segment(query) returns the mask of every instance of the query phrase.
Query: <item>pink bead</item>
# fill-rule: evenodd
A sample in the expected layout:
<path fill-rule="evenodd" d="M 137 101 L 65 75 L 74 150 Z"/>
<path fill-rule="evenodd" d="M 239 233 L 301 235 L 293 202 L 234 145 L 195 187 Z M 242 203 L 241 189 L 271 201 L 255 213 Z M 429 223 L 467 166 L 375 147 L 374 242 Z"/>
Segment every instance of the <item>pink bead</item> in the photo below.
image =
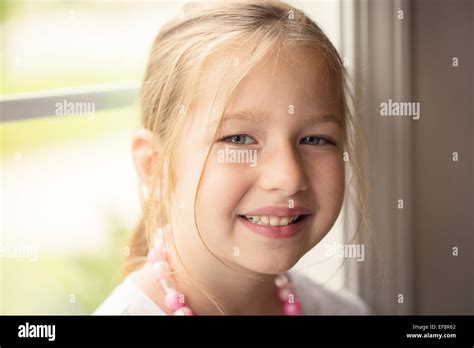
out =
<path fill-rule="evenodd" d="M 302 312 L 302 308 L 301 303 L 297 300 L 295 298 L 295 301 L 293 303 L 287 302 L 283 305 L 283 310 L 284 314 L 289 316 L 300 315 Z"/>
<path fill-rule="evenodd" d="M 295 294 L 293 288 L 289 287 L 281 287 L 283 288 L 278 288 L 278 297 L 281 301 L 286 302 L 288 302 L 290 299 L 295 297 Z M 294 296 L 291 296 L 292 295 Z"/>
<path fill-rule="evenodd" d="M 148 261 L 153 264 L 154 263 L 158 260 L 157 259 L 155 251 L 152 247 L 150 250 L 149 248 L 148 257 Z"/>
<path fill-rule="evenodd" d="M 178 309 L 174 312 L 174 315 L 185 315 L 192 316 L 193 314 L 192 310 L 190 308 L 186 307 L 182 307 Z"/>
<path fill-rule="evenodd" d="M 183 303 L 181 303 L 180 299 L 181 297 L 179 293 L 175 291 L 173 291 L 166 294 L 164 300 L 166 307 L 172 310 L 176 310 L 182 307 L 183 307 Z"/>
<path fill-rule="evenodd" d="M 163 279 L 168 278 L 169 272 L 170 274 L 170 269 L 168 264 L 160 261 L 153 264 L 152 269 L 153 272 L 158 280 L 160 281 Z"/>

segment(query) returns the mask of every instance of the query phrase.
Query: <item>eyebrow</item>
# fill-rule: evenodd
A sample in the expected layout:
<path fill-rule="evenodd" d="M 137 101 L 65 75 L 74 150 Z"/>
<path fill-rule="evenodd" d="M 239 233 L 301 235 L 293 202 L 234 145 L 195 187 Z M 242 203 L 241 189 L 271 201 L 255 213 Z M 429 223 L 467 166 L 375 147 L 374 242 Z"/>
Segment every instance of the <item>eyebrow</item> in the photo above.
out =
<path fill-rule="evenodd" d="M 251 110 L 243 110 L 237 112 L 227 113 L 223 115 L 222 122 L 223 123 L 228 120 L 238 119 L 246 121 L 259 122 L 264 122 L 267 114 Z M 319 124 L 323 123 L 330 122 L 336 123 L 339 127 L 343 128 L 343 123 L 340 118 L 333 114 L 307 114 L 303 116 L 305 122 L 310 125 Z M 221 120 L 219 117 L 218 119 L 214 120 L 212 124 L 213 128 L 217 127 L 217 126 Z M 299 117 L 295 114 L 288 117 Z M 265 116 L 263 120 L 259 115 Z"/>

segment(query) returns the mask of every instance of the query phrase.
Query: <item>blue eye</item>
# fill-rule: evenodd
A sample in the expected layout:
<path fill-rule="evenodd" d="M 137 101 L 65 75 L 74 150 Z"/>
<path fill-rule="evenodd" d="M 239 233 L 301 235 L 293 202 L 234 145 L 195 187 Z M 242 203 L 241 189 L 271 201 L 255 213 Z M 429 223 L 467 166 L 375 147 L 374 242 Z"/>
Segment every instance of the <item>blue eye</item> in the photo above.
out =
<path fill-rule="evenodd" d="M 309 145 L 335 145 L 335 142 L 327 138 L 316 136 L 308 136 L 301 139 L 300 144 Z"/>
<path fill-rule="evenodd" d="M 238 145 L 246 145 L 255 143 L 255 140 L 251 137 L 247 135 L 243 134 L 236 134 L 238 135 L 233 135 L 226 137 L 223 138 L 219 141 L 226 143 Z"/>

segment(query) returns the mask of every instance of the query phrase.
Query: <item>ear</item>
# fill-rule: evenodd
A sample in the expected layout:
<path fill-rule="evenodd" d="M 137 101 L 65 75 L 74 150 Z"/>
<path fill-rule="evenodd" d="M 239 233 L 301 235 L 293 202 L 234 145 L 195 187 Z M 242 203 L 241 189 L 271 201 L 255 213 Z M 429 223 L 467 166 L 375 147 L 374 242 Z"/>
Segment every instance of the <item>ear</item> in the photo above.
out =
<path fill-rule="evenodd" d="M 153 140 L 153 134 L 150 130 L 146 129 L 139 129 L 133 137 L 132 142 L 132 146 L 131 148 L 134 165 L 141 182 L 146 186 L 150 185 L 152 178 L 152 166 L 156 159 L 158 154 L 156 147 Z"/>

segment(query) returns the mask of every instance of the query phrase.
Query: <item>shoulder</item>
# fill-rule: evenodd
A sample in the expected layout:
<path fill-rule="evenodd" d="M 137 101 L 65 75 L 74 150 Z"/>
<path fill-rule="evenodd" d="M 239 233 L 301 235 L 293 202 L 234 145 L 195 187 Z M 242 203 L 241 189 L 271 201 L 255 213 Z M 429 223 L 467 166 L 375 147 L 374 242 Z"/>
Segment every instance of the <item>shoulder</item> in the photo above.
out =
<path fill-rule="evenodd" d="M 93 315 L 160 315 L 164 313 L 158 306 L 137 287 L 133 280 L 133 273 L 126 277 L 123 282 L 116 286 L 110 294 L 100 305 L 94 312 Z"/>
<path fill-rule="evenodd" d="M 309 315 L 366 315 L 370 314 L 369 308 L 361 298 L 355 294 L 347 290 L 334 290 L 330 289 L 302 274 L 297 272 L 290 272 L 291 278 L 295 287 L 296 293 L 303 306 L 304 314 Z"/>

